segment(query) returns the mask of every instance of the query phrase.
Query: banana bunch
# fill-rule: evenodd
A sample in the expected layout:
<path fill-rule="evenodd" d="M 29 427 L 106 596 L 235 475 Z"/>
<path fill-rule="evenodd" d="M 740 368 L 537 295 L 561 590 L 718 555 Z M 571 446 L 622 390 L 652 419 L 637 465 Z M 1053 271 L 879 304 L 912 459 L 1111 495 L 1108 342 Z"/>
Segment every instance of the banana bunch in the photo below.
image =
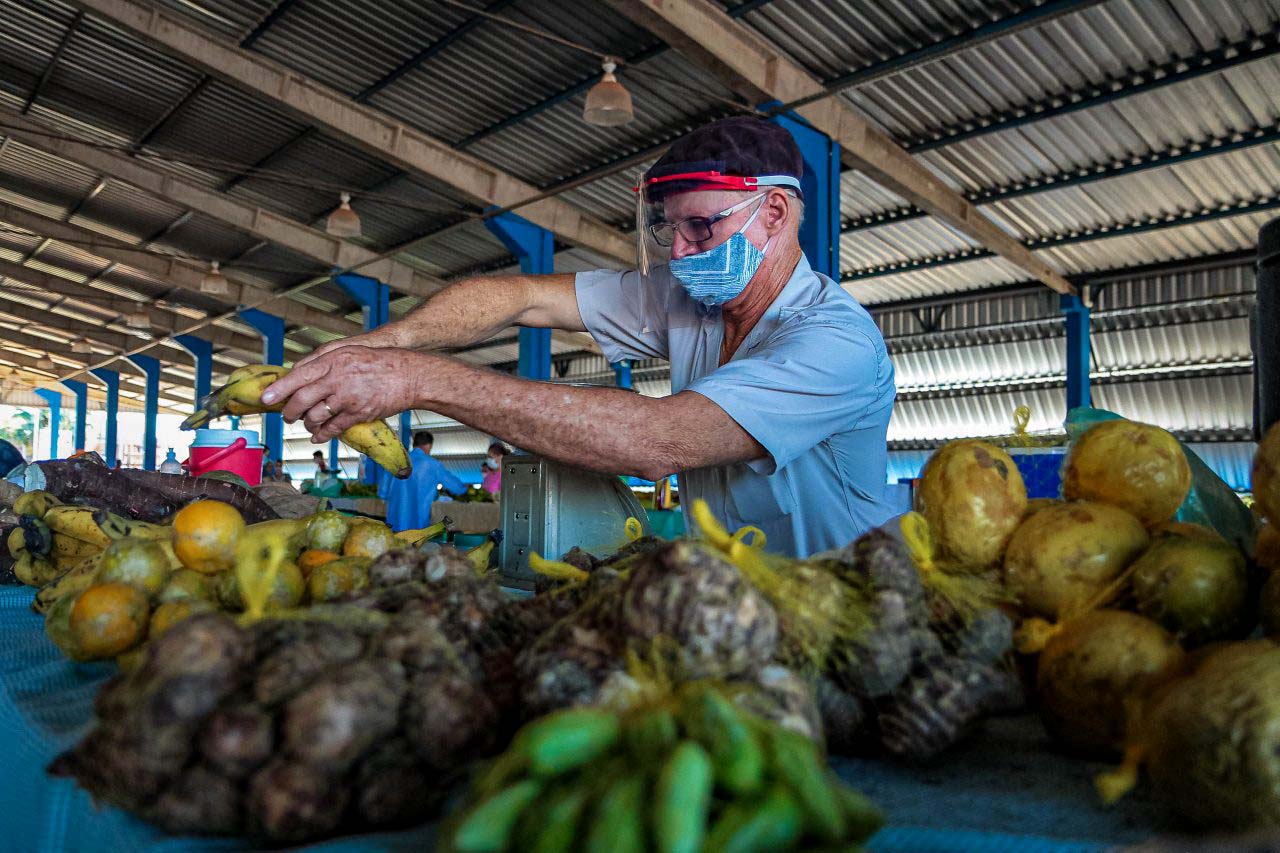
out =
<path fill-rule="evenodd" d="M 31 586 L 43 586 L 82 563 L 98 556 L 113 539 L 96 524 L 94 508 L 64 505 L 46 491 L 31 491 L 23 494 L 15 501 L 14 510 L 19 516 L 19 524 L 10 534 L 7 546 L 15 559 L 14 570 L 19 579 Z"/>
<path fill-rule="evenodd" d="M 574 708 L 556 712 L 528 724 L 474 787 L 468 808 L 453 822 L 447 849 L 470 852 L 515 850 L 566 851 L 576 848 L 625 852 L 769 851 L 815 848 L 847 849 L 866 840 L 882 825 L 882 816 L 866 799 L 833 776 L 816 745 L 803 736 L 742 711 L 716 687 L 703 682 L 686 685 L 666 704 L 620 714 L 599 708 Z"/>
<path fill-rule="evenodd" d="M 194 413 L 183 421 L 180 428 L 187 430 L 203 427 L 216 418 L 225 415 L 242 415 L 281 411 L 284 402 L 271 406 L 263 404 L 261 397 L 266 388 L 289 372 L 287 367 L 271 365 L 247 365 L 236 370 L 230 375 L 226 384 L 207 395 Z M 340 435 L 339 440 L 356 451 L 366 455 L 400 479 L 408 478 L 412 470 L 407 451 L 395 433 L 385 422 L 379 420 L 353 425 Z"/>

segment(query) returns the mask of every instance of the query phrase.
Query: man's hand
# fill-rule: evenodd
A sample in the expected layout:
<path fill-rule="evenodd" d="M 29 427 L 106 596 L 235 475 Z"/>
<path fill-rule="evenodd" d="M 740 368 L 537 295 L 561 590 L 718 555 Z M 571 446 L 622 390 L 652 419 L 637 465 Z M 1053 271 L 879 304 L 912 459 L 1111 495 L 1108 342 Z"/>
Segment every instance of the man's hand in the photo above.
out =
<path fill-rule="evenodd" d="M 387 334 L 386 326 L 366 333 L 325 343 L 300 359 L 294 362 L 293 367 L 294 371 L 322 356 L 341 348 L 350 346 L 375 347 L 394 347 L 398 345 L 397 341 Z"/>
<path fill-rule="evenodd" d="M 263 395 L 263 401 L 270 404 L 287 399 L 282 415 L 291 424 L 301 419 L 317 445 L 326 442 L 355 424 L 384 418 L 415 407 L 418 380 L 427 356 L 407 350 L 383 347 L 353 346 L 347 341 L 340 341 L 338 347 L 306 360 L 268 388 Z"/>

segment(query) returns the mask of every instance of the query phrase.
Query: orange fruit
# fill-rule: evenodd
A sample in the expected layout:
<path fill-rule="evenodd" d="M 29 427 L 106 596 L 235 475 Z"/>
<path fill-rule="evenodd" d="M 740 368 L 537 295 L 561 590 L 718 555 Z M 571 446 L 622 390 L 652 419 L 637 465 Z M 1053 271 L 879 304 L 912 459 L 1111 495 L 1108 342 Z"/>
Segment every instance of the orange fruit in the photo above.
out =
<path fill-rule="evenodd" d="M 199 500 L 188 505 L 178 512 L 173 521 L 173 535 L 172 546 L 183 567 L 208 574 L 230 569 L 234 564 L 237 541 L 246 524 L 238 510 L 226 503 L 212 500 Z"/>
<path fill-rule="evenodd" d="M 370 561 L 366 558 L 347 557 L 318 566 L 309 576 L 307 586 L 311 601 L 315 603 L 329 601 L 356 590 L 365 588 L 368 583 L 368 566 Z"/>
<path fill-rule="evenodd" d="M 103 551 L 97 580 L 101 582 L 118 582 L 131 584 L 141 589 L 149 596 L 156 595 L 167 583 L 170 573 L 169 562 L 161 543 L 154 540 L 126 538 L 114 542 Z"/>
<path fill-rule="evenodd" d="M 212 606 L 206 601 L 196 598 L 185 598 L 164 603 L 157 607 L 151 617 L 149 625 L 149 638 L 153 639 L 160 636 L 175 624 L 195 614 L 212 610 Z"/>
<path fill-rule="evenodd" d="M 354 524 L 343 543 L 343 556 L 359 556 L 373 558 L 378 557 L 398 544 L 390 528 L 385 523 L 370 521 Z"/>
<path fill-rule="evenodd" d="M 297 561 L 297 565 L 304 575 L 309 577 L 315 568 L 341 558 L 339 554 L 332 551 L 313 549 L 308 549 L 301 554 Z"/>
<path fill-rule="evenodd" d="M 69 621 L 70 634 L 79 650 L 88 658 L 105 658 L 114 657 L 128 650 L 141 641 L 146 631 L 149 612 L 147 594 L 139 588 L 130 584 L 113 581 L 94 585 L 83 591 L 72 606 Z"/>

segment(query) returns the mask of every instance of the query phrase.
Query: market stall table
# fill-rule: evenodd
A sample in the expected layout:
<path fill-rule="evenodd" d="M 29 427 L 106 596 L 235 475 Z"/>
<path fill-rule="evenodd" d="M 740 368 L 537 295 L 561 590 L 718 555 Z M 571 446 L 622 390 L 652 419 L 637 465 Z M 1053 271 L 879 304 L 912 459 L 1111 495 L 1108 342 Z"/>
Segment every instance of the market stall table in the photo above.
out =
<path fill-rule="evenodd" d="M 835 769 L 884 808 L 891 823 L 872 840 L 871 850 L 1088 851 L 1151 838 L 1156 818 L 1153 805 L 1138 792 L 1112 810 L 1099 809 L 1090 780 L 1103 765 L 1080 762 L 1053 753 L 1036 720 L 1026 716 L 988 721 L 984 733 L 925 766 L 906 766 L 883 761 L 836 759 Z M 47 777 L 44 768 L 58 753 L 74 744 L 91 723 L 93 695 L 114 670 L 114 665 L 69 663 L 43 634 L 41 618 L 30 610 L 33 589 L 0 587 L 0 778 L 0 811 L 3 836 L 24 851 L 139 850 L 168 851 L 245 849 L 243 840 L 172 837 L 117 809 L 95 808 L 89 795 L 70 781 Z M 401 832 L 350 836 L 315 845 L 311 849 L 329 851 L 425 851 L 433 848 L 435 826 L 429 825 Z"/>

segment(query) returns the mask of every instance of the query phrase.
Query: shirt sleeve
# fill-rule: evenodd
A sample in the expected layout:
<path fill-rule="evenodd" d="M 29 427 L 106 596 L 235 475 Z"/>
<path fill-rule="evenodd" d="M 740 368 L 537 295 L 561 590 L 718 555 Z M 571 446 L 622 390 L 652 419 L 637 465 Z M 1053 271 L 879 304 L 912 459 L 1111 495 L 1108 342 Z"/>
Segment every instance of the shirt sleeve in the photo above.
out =
<path fill-rule="evenodd" d="M 670 357 L 665 317 L 654 316 L 666 302 L 655 297 L 664 283 L 642 276 L 635 271 L 598 270 L 578 273 L 575 279 L 576 298 L 580 315 L 587 329 L 610 362 L 632 359 Z"/>
<path fill-rule="evenodd" d="M 687 388 L 711 399 L 764 447 L 769 457 L 748 463 L 758 473 L 770 475 L 833 434 L 858 428 L 864 420 L 892 405 L 895 393 L 892 369 L 879 331 L 828 322 L 802 324 L 780 331 L 755 353 L 731 361 L 708 375 L 691 383 Z"/>
<path fill-rule="evenodd" d="M 438 469 L 439 481 L 450 494 L 457 496 L 464 494 L 467 490 L 467 486 L 455 475 L 446 468 L 443 463 L 437 460 L 436 465 Z"/>

